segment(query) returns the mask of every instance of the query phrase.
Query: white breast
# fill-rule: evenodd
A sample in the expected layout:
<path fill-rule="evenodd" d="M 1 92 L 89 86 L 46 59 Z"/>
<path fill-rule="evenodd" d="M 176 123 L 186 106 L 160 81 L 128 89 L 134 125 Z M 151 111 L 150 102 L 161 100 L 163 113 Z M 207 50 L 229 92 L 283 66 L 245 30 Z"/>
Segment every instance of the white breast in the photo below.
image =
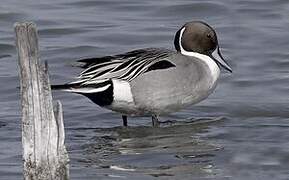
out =
<path fill-rule="evenodd" d="M 191 56 L 199 59 L 205 63 L 208 67 L 212 77 L 214 83 L 215 82 L 216 82 L 220 74 L 220 70 L 218 66 L 215 61 L 210 58 L 209 56 L 198 53 L 193 52 L 189 52 L 185 51 L 186 52 L 180 52 L 184 55 Z"/>

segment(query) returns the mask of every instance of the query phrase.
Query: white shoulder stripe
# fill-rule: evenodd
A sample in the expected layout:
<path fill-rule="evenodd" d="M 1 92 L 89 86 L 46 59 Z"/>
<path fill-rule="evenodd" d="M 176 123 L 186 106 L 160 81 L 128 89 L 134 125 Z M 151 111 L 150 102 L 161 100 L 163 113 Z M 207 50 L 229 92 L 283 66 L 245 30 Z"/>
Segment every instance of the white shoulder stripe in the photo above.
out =
<path fill-rule="evenodd" d="M 112 79 L 113 87 L 114 101 L 117 102 L 124 102 L 131 103 L 133 102 L 133 98 L 131 88 L 129 82 L 122 80 L 116 79 Z"/>

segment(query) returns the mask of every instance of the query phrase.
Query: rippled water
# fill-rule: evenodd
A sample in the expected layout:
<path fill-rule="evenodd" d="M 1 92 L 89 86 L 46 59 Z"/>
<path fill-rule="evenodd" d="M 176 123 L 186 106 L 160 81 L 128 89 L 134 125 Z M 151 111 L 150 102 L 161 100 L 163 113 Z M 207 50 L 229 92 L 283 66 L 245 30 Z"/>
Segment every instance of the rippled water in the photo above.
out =
<path fill-rule="evenodd" d="M 99 108 L 83 97 L 78 95 L 55 92 L 54 97 L 63 101 L 66 132 L 66 142 L 71 160 L 70 167 L 71 179 L 175 179 L 289 179 L 289 93 L 289 2 L 285 0 L 240 0 L 232 1 L 228 0 L 178 1 L 169 0 L 165 1 L 99 0 L 59 0 L 47 1 L 25 0 L 2 0 L 0 6 L 0 107 L 0 179 L 22 179 L 21 142 L 21 134 L 18 83 L 17 59 L 14 42 L 13 24 L 17 21 L 33 21 L 37 23 L 39 31 L 42 60 L 47 60 L 50 66 L 51 79 L 53 83 L 69 82 L 80 70 L 71 66 L 76 58 L 107 55 L 145 47 L 160 47 L 173 48 L 173 35 L 183 23 L 192 20 L 203 20 L 214 26 L 217 31 L 223 53 L 233 67 L 233 75 L 223 74 L 217 89 L 207 100 L 186 110 L 162 118 L 162 120 L 177 120 L 177 123 L 163 124 L 161 128 L 151 128 L 149 118 L 129 118 L 129 128 L 122 128 L 120 116 L 110 111 Z"/>

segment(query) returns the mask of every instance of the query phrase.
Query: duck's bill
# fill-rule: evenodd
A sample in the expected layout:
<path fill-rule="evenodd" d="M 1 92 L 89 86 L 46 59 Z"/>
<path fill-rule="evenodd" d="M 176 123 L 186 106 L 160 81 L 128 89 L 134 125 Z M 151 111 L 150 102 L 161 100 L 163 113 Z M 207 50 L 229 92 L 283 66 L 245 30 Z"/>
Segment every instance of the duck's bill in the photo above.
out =
<path fill-rule="evenodd" d="M 215 60 L 218 65 L 222 67 L 228 71 L 232 73 L 232 69 L 226 61 L 225 61 L 220 52 L 219 47 L 218 47 L 212 52 L 211 57 L 214 61 Z"/>

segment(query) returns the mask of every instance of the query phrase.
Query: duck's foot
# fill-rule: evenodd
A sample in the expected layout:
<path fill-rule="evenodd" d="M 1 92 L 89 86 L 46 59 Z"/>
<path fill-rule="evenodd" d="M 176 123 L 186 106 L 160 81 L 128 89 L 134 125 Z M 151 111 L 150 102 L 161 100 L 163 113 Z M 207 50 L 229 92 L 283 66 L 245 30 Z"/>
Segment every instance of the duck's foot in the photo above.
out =
<path fill-rule="evenodd" d="M 125 127 L 129 126 L 128 125 L 127 122 L 127 116 L 126 115 L 122 115 L 123 125 Z"/>
<path fill-rule="evenodd" d="M 156 115 L 152 115 L 152 126 L 155 127 L 159 127 L 159 125 L 158 116 Z"/>

